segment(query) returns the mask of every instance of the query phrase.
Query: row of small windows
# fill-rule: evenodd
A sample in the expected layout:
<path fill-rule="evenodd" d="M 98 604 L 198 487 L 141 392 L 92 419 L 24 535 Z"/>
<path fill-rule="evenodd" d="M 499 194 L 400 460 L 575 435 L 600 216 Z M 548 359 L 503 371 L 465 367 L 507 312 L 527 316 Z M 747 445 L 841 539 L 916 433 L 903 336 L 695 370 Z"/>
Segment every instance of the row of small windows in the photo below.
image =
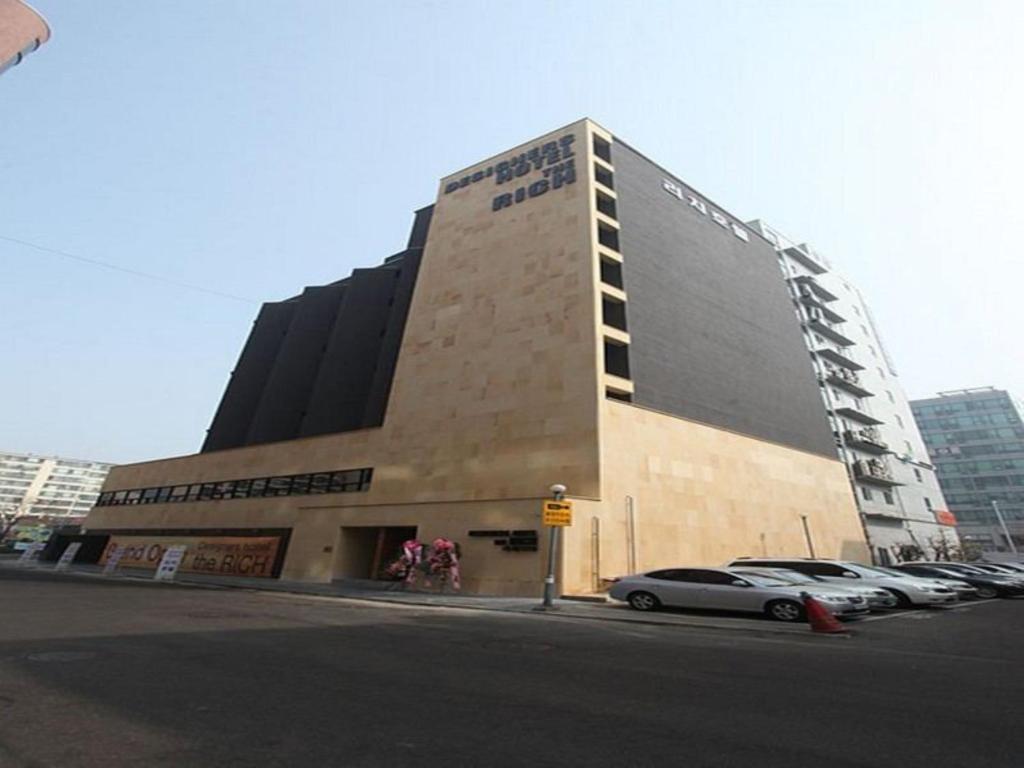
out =
<path fill-rule="evenodd" d="M 1002 427 L 1004 428 L 964 430 L 947 433 L 939 433 L 924 431 L 922 435 L 927 445 L 940 446 L 950 444 L 954 445 L 961 442 L 971 441 L 1024 438 L 1024 427 Z"/>
<path fill-rule="evenodd" d="M 950 430 L 965 429 L 977 426 L 1016 426 L 1021 423 L 1016 414 L 1000 412 L 957 416 L 946 416 L 939 418 L 931 418 L 917 417 L 917 422 L 920 429 L 925 430 Z"/>
<path fill-rule="evenodd" d="M 985 399 L 948 403 L 930 404 L 916 403 L 912 406 L 915 412 L 928 416 L 933 415 L 937 416 L 968 412 L 969 411 L 988 411 L 1013 410 L 1013 402 L 1008 398 L 989 398 Z"/>
<path fill-rule="evenodd" d="M 968 446 L 934 447 L 929 447 L 929 453 L 937 457 L 950 457 L 966 458 L 1006 453 L 1024 453 L 1024 442 L 1016 441 L 1003 441 L 998 443 L 991 443 Z"/>
<path fill-rule="evenodd" d="M 173 503 L 218 500 L 368 491 L 372 477 L 373 468 L 364 468 L 330 472 L 189 484 L 104 492 L 99 497 L 96 506 L 112 506 L 163 503 Z"/>

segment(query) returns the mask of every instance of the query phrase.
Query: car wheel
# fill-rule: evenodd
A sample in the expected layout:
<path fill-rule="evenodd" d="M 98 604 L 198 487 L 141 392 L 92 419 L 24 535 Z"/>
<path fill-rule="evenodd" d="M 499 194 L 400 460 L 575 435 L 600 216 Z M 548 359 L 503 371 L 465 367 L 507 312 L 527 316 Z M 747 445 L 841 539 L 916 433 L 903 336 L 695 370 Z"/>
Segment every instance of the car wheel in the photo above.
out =
<path fill-rule="evenodd" d="M 906 594 L 897 590 L 889 589 L 890 593 L 896 598 L 898 607 L 904 609 L 913 607 L 914 604 Z"/>
<path fill-rule="evenodd" d="M 657 610 L 661 604 L 659 599 L 654 595 L 648 592 L 632 592 L 628 597 L 628 603 L 634 609 L 640 611 L 650 611 Z"/>
<path fill-rule="evenodd" d="M 998 597 L 999 594 L 996 588 L 989 586 L 977 586 L 977 596 L 981 599 L 992 599 Z"/>
<path fill-rule="evenodd" d="M 766 614 L 771 618 L 779 621 L 792 622 L 803 621 L 805 618 L 805 612 L 803 607 L 799 602 L 788 600 L 778 600 L 768 604 L 765 609 Z"/>

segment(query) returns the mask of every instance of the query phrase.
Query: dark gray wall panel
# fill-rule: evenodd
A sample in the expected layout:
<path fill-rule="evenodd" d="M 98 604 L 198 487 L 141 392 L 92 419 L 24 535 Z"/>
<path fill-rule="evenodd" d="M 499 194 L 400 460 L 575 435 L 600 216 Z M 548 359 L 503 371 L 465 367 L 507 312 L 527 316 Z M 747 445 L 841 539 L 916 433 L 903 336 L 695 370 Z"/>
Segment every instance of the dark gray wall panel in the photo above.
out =
<path fill-rule="evenodd" d="M 202 452 L 243 446 L 253 417 L 294 313 L 297 302 L 264 303 L 259 314 L 226 389 L 203 445 Z"/>
<path fill-rule="evenodd" d="M 398 357 L 422 255 L 422 248 L 413 248 L 403 253 L 400 260 L 388 260 L 397 270 L 391 302 L 391 311 L 376 363 L 374 378 L 368 393 L 362 427 L 379 426 L 383 424 Z"/>
<path fill-rule="evenodd" d="M 308 287 L 302 295 L 268 380 L 247 437 L 247 444 L 290 439 L 297 435 L 317 372 L 321 363 L 341 300 L 346 286 Z"/>
<path fill-rule="evenodd" d="M 366 403 L 372 384 L 391 309 L 390 300 L 394 293 L 398 269 L 380 268 L 355 270 L 348 284 L 300 429 L 300 437 L 357 429 L 363 426 Z"/>
<path fill-rule="evenodd" d="M 673 181 L 688 193 L 695 191 L 618 140 L 612 145 L 620 225 L 630 342 L 630 367 L 635 387 L 633 403 L 834 458 L 835 448 L 808 352 L 772 246 L 751 231 L 748 243 L 663 188 L 663 180 Z M 722 209 L 711 206 L 735 223 L 742 221 Z"/>

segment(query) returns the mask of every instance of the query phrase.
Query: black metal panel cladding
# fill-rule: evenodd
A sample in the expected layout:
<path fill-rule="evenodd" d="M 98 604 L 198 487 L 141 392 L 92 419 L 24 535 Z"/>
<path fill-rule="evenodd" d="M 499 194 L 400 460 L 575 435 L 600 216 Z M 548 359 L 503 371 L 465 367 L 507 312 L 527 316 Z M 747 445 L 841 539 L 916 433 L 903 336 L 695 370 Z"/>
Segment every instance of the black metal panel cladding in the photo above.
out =
<path fill-rule="evenodd" d="M 829 457 L 836 457 L 834 443 L 808 353 L 773 247 L 749 229 L 749 243 L 662 187 L 666 179 L 705 200 L 701 195 L 617 139 L 612 148 L 619 217 L 624 286 L 628 296 L 629 360 L 636 404 Z M 707 203 L 737 225 L 742 221 Z"/>
<path fill-rule="evenodd" d="M 374 268 L 356 270 L 352 276 L 328 285 L 308 288 L 299 296 L 263 306 L 226 389 L 203 446 L 203 452 L 382 425 L 422 253 L 428 234 L 433 205 L 416 212 L 407 249 Z"/>

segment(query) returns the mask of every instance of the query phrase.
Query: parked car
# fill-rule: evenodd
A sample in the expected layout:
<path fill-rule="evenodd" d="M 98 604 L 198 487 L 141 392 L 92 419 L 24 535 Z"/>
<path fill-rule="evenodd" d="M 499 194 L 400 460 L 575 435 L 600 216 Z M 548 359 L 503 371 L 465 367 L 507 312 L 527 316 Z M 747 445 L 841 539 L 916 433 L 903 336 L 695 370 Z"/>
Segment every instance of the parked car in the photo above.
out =
<path fill-rule="evenodd" d="M 978 573 L 960 572 L 943 566 L 912 562 L 895 565 L 893 568 L 913 576 L 927 577 L 936 576 L 941 578 L 950 577 L 960 579 L 975 587 L 978 597 L 984 599 L 1015 596 L 1024 594 L 1024 585 L 1019 585 L 997 576 Z"/>
<path fill-rule="evenodd" d="M 995 563 L 995 565 L 1010 569 L 1016 573 L 1020 575 L 1024 576 L 1024 564 L 1013 562 L 1002 562 L 1000 563 Z"/>
<path fill-rule="evenodd" d="M 879 570 L 903 578 L 922 578 L 952 589 L 960 600 L 974 599 L 978 597 L 977 589 L 966 581 L 954 574 L 938 575 L 913 575 L 891 567 L 871 566 L 875 570 Z"/>
<path fill-rule="evenodd" d="M 785 568 L 820 577 L 832 583 L 849 583 L 855 579 L 857 583 L 883 588 L 893 594 L 901 607 L 943 605 L 954 603 L 959 599 L 951 588 L 939 585 L 925 579 L 899 577 L 854 562 L 822 559 L 741 558 L 731 562 L 728 567 L 756 567 Z"/>
<path fill-rule="evenodd" d="M 922 564 L 945 568 L 956 572 L 960 574 L 970 574 L 976 576 L 983 576 L 998 579 L 1005 582 L 1024 585 L 1024 574 L 1018 575 L 995 571 L 990 571 L 979 567 L 974 563 L 965 563 L 941 561 L 929 561 Z"/>
<path fill-rule="evenodd" d="M 1019 572 L 1013 568 L 1003 564 L 996 564 L 975 562 L 970 564 L 973 567 L 991 573 L 999 575 L 1008 576 L 1015 578 L 1024 580 L 1024 573 Z"/>
<path fill-rule="evenodd" d="M 729 568 L 731 572 L 743 573 L 748 572 L 760 573 L 777 577 L 797 585 L 815 585 L 828 584 L 832 588 L 859 595 L 865 598 L 870 610 L 879 610 L 895 608 L 899 603 L 889 591 L 879 587 L 874 587 L 853 582 L 840 584 L 829 582 L 821 577 L 804 574 L 790 569 L 750 568 Z"/>
<path fill-rule="evenodd" d="M 699 568 L 669 568 L 619 578 L 608 592 L 613 599 L 625 601 L 635 610 L 648 611 L 664 606 L 762 613 L 779 621 L 801 621 L 806 617 L 800 594 L 808 592 L 836 616 L 854 616 L 869 612 L 868 603 L 863 597 L 821 583 L 810 589 L 805 586 L 797 586 L 776 577 L 755 573 L 736 574 L 723 569 Z"/>

